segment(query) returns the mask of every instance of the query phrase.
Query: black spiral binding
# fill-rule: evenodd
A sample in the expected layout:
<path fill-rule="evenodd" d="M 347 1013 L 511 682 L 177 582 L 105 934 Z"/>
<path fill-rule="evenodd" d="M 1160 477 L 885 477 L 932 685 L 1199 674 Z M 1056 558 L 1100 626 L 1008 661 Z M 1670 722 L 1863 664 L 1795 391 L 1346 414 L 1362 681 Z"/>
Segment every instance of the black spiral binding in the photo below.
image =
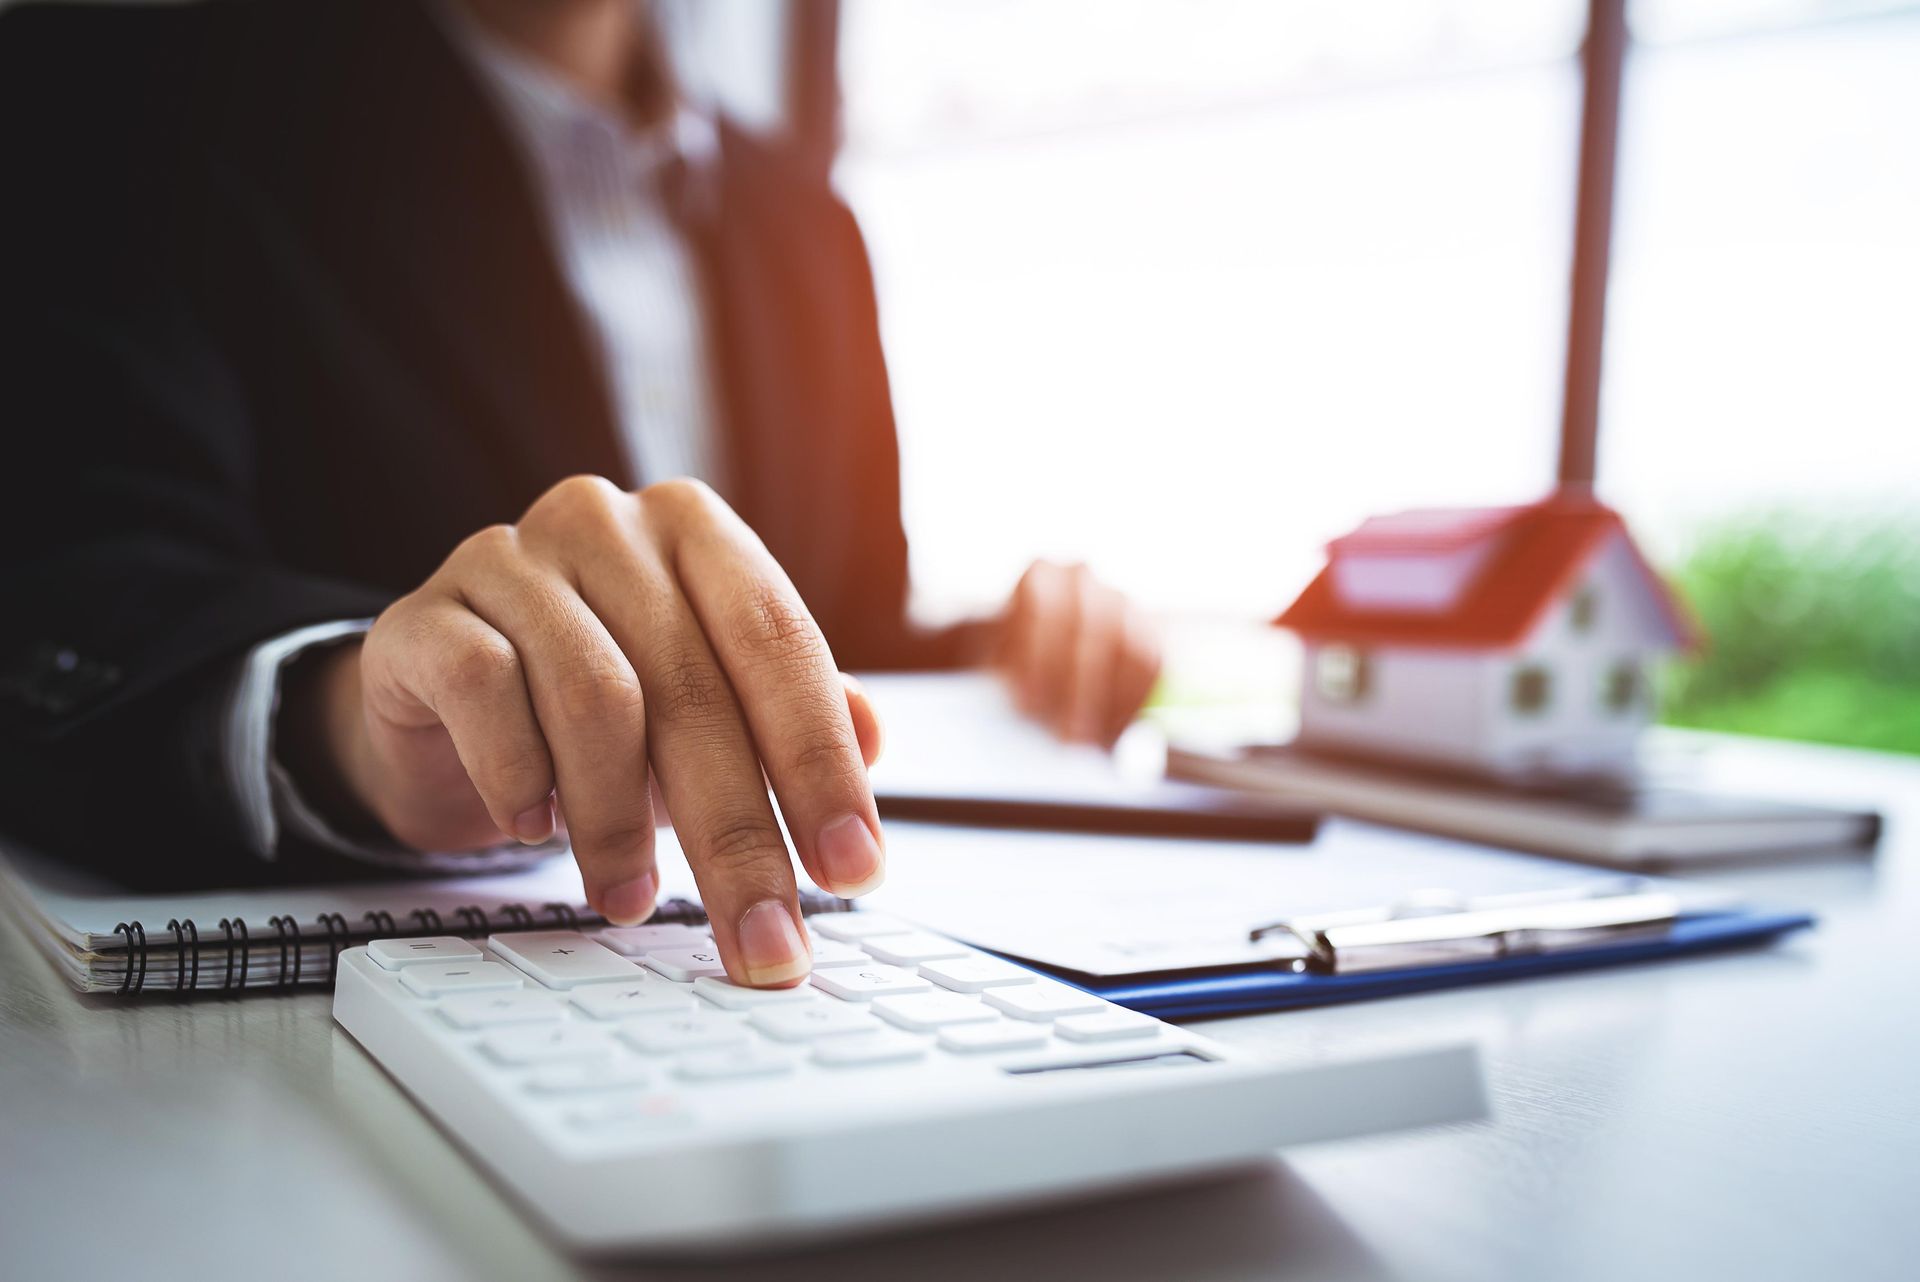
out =
<path fill-rule="evenodd" d="M 130 923 L 123 922 L 116 925 L 114 933 L 124 935 L 127 942 L 128 956 L 125 975 L 119 991 L 124 994 L 138 992 L 144 987 L 147 965 L 147 942 L 143 925 L 138 920 Z M 137 978 L 135 968 L 136 960 L 138 964 Z"/>
<path fill-rule="evenodd" d="M 328 951 L 326 982 L 331 985 L 337 977 L 339 956 L 356 939 L 446 934 L 481 937 L 502 926 L 512 931 L 540 927 L 543 919 L 522 903 L 498 905 L 493 914 L 472 903 L 452 908 L 453 926 L 435 908 L 416 908 L 405 914 L 416 929 L 401 929 L 391 911 L 373 909 L 363 914 L 358 933 L 339 912 L 321 913 L 307 929 L 289 914 L 269 918 L 275 936 L 258 941 L 259 947 L 278 952 L 278 967 L 266 982 L 251 985 L 255 944 L 245 918 L 220 918 L 221 940 L 204 939 L 194 919 L 170 919 L 166 927 L 176 954 L 175 983 L 170 991 L 183 994 L 200 990 L 204 950 L 219 948 L 223 962 L 218 990 L 242 992 L 251 987 L 286 990 L 303 982 L 306 946 L 324 942 Z M 142 921 L 120 922 L 113 931 L 126 942 L 126 969 L 117 991 L 124 995 L 145 991 L 151 950 Z M 549 925 L 568 930 L 604 923 L 596 915 L 583 918 L 579 909 L 558 901 L 539 905 Z M 707 919 L 697 903 L 675 898 L 660 902 L 652 921 L 702 923 Z M 809 914 L 851 910 L 852 902 L 813 892 L 802 892 L 802 907 Z"/>
<path fill-rule="evenodd" d="M 225 937 L 226 957 L 226 971 L 222 987 L 223 989 L 233 986 L 232 979 L 233 963 L 235 959 L 234 930 L 238 930 L 240 968 L 238 989 L 245 990 L 251 951 L 248 929 L 243 918 L 233 919 L 223 918 L 220 923 Z"/>
<path fill-rule="evenodd" d="M 290 914 L 269 917 L 274 936 L 256 941 L 244 917 L 220 918 L 220 938 L 204 937 L 194 918 L 168 920 L 166 930 L 176 958 L 174 985 L 164 991 L 185 994 L 202 990 L 203 962 L 209 950 L 219 950 L 220 966 L 206 968 L 206 990 L 241 992 L 253 988 L 284 990 L 300 985 L 308 976 L 305 953 L 307 947 L 324 942 L 328 952 L 325 979 L 329 985 L 336 980 L 340 954 L 360 939 L 442 934 L 482 937 L 496 929 L 525 930 L 547 925 L 567 930 L 603 924 L 601 920 L 560 901 L 540 904 L 539 913 L 520 903 L 502 904 L 492 911 L 468 903 L 451 909 L 450 920 L 434 908 L 417 908 L 405 913 L 409 925 L 403 928 L 392 911 L 374 909 L 363 914 L 357 931 L 340 912 L 321 913 L 306 927 Z M 153 949 L 142 921 L 120 922 L 113 932 L 125 940 L 126 966 L 117 990 L 121 994 L 144 993 Z M 696 905 L 669 900 L 658 919 L 688 919 L 699 912 Z M 278 956 L 270 977 L 255 983 L 262 971 L 255 947 Z"/>
<path fill-rule="evenodd" d="M 174 935 L 175 947 L 184 964 L 176 965 L 176 991 L 184 991 L 198 988 L 199 964 L 199 932 L 193 920 L 169 919 L 168 928 Z"/>
<path fill-rule="evenodd" d="M 279 949 L 280 965 L 276 986 L 284 988 L 296 985 L 300 982 L 303 954 L 302 939 L 297 921 L 291 916 L 277 915 L 270 918 L 269 924 L 274 928 Z M 288 960 L 290 950 L 292 958 L 292 976 L 288 976 Z"/>
<path fill-rule="evenodd" d="M 320 914 L 317 920 L 326 930 L 329 955 L 328 959 L 327 982 L 330 986 L 336 980 L 339 954 L 351 943 L 351 935 L 343 916 L 336 912 Z"/>

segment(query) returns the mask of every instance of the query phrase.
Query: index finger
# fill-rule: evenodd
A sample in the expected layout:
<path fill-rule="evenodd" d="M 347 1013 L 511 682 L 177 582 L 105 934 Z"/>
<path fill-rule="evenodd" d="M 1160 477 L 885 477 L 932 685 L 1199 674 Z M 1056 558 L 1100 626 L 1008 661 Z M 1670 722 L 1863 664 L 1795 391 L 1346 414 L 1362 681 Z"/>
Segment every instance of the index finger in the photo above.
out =
<path fill-rule="evenodd" d="M 750 528 L 715 498 L 694 519 L 679 524 L 672 545 L 678 578 L 738 699 L 799 857 L 817 885 L 849 898 L 877 888 L 885 873 L 882 832 L 847 691 L 826 640 L 786 574 Z"/>

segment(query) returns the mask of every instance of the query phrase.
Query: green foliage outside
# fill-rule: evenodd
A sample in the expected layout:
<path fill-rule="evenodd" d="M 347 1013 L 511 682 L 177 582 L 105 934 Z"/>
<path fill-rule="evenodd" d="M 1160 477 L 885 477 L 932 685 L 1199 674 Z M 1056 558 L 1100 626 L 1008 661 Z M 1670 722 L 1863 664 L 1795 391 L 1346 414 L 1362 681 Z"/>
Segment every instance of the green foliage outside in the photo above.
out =
<path fill-rule="evenodd" d="M 1920 517 L 1904 514 L 1819 517 L 1796 511 L 1774 511 L 1729 519 L 1706 529 L 1673 577 L 1710 638 L 1703 656 L 1676 666 L 1669 679 L 1662 717 L 1669 724 L 1920 754 Z"/>

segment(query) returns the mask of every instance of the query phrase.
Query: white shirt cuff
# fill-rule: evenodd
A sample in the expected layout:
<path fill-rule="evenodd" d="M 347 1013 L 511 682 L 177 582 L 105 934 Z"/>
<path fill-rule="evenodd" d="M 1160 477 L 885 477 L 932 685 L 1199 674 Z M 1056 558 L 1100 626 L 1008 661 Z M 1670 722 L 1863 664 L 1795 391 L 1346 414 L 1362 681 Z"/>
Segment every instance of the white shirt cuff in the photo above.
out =
<path fill-rule="evenodd" d="M 277 857 L 282 824 L 275 803 L 275 775 L 274 744 L 274 733 L 280 702 L 281 674 L 287 664 L 310 648 L 364 635 L 372 620 L 346 620 L 301 627 L 256 645 L 246 656 L 229 698 L 223 732 L 223 751 L 229 787 L 238 807 L 246 846 L 256 855 L 269 861 Z M 302 804 L 308 818 L 312 812 Z"/>

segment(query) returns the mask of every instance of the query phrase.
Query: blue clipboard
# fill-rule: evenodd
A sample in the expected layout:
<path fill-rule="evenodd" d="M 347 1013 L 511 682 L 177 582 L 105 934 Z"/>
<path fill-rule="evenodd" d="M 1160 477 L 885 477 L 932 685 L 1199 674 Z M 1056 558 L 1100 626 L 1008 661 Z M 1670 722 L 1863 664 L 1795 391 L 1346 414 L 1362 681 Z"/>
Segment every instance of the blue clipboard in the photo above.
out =
<path fill-rule="evenodd" d="M 1113 1002 L 1161 1018 L 1184 1018 L 1293 1009 L 1693 955 L 1767 943 L 1814 925 L 1814 917 L 1804 912 L 1767 909 L 1740 909 L 1679 916 L 1661 935 L 1551 952 L 1352 974 L 1275 968 L 1180 974 L 1109 981 L 1062 975 L 1071 983 Z"/>

